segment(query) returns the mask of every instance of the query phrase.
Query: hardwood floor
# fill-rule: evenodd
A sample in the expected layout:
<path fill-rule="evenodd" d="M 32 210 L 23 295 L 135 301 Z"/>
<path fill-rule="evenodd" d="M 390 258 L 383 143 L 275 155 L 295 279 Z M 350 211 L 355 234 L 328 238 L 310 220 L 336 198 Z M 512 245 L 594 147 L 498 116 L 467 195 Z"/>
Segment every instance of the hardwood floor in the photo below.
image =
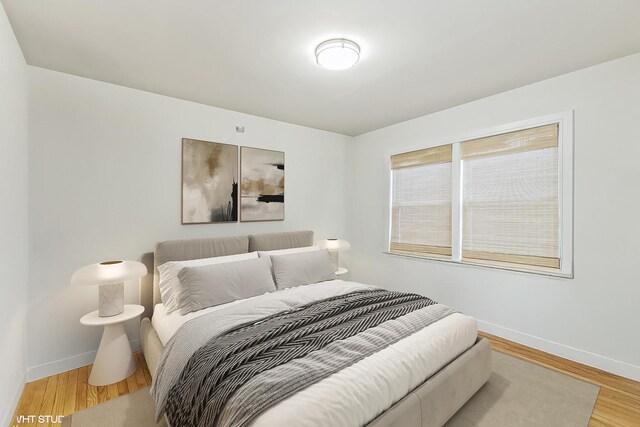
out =
<path fill-rule="evenodd" d="M 100 387 L 88 385 L 88 377 L 91 365 L 35 381 L 26 384 L 19 403 L 11 426 L 59 426 L 57 416 L 69 414 L 151 385 L 151 376 L 141 352 L 135 354 L 138 364 L 138 369 L 134 375 L 116 384 Z M 493 335 L 480 333 L 490 341 L 493 349 L 543 366 L 600 386 L 600 391 L 588 427 L 640 427 L 640 382 L 634 381 L 530 348 Z M 35 422 L 19 422 L 19 415 L 35 415 Z M 36 416 L 48 415 L 53 417 L 39 422 Z"/>
<path fill-rule="evenodd" d="M 88 377 L 91 369 L 90 365 L 28 383 L 26 384 L 16 410 L 10 427 L 27 426 L 48 426 L 55 427 L 60 425 L 60 416 L 65 416 L 70 414 L 151 385 L 151 376 L 141 351 L 135 354 L 138 367 L 135 373 L 126 379 L 108 386 L 92 386 L 88 384 Z M 28 415 L 34 416 L 30 419 L 19 418 Z M 39 419 L 40 416 L 51 416 L 45 419 Z"/>

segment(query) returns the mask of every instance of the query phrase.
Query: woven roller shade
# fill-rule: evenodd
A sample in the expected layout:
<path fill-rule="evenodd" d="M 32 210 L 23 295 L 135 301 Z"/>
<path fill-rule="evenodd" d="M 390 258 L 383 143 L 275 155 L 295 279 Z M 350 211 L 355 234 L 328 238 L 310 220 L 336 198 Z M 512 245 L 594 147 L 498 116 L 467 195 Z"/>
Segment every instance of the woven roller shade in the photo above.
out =
<path fill-rule="evenodd" d="M 417 166 L 396 168 L 392 170 L 393 187 L 391 221 L 391 236 L 390 251 L 398 253 L 422 255 L 426 254 L 430 255 L 451 256 L 451 147 L 448 147 L 448 161 L 443 163 L 444 151 L 440 146 L 433 149 L 421 150 L 418 158 L 421 163 Z M 430 163 L 425 160 L 438 159 Z"/>
<path fill-rule="evenodd" d="M 451 145 L 444 145 L 446 146 L 441 146 L 404 153 L 391 156 L 391 169 L 396 169 L 414 167 L 416 166 L 452 162 L 452 150 Z"/>
<path fill-rule="evenodd" d="M 463 142 L 461 147 L 462 159 L 490 156 L 509 155 L 517 153 L 555 147 L 558 145 L 558 123 L 551 124 L 497 135 Z"/>
<path fill-rule="evenodd" d="M 462 258 L 470 260 L 480 260 L 556 268 L 560 268 L 559 251 L 559 181 L 557 135 L 557 124 L 553 124 L 466 142 L 462 143 L 463 163 L 463 225 Z"/>

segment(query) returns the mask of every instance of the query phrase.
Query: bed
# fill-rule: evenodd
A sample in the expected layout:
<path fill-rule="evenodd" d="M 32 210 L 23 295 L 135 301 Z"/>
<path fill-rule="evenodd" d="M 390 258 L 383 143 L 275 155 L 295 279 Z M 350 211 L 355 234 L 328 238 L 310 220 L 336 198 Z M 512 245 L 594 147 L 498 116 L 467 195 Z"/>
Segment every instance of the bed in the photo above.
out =
<path fill-rule="evenodd" d="M 475 321 L 459 313 L 453 313 L 425 328 L 293 394 L 260 413 L 249 425 L 260 427 L 281 423 L 294 418 L 301 421 L 295 425 L 347 425 L 427 427 L 442 426 L 488 379 L 491 373 L 491 351 L 487 340 L 478 337 Z M 233 302 L 220 307 L 209 308 L 182 316 L 175 312 L 168 315 L 164 310 L 158 285 L 158 266 L 170 261 L 180 261 L 283 249 L 313 246 L 313 231 L 296 231 L 245 236 L 235 236 L 158 242 L 153 253 L 146 254 L 141 258 L 151 273 L 140 280 L 140 302 L 146 309 L 139 329 L 142 350 L 154 380 L 158 380 L 158 366 L 166 361 L 165 347 L 180 329 L 183 343 L 187 343 L 184 325 L 193 325 L 201 315 L 215 320 L 219 309 L 221 314 L 234 312 Z M 336 280 L 289 290 L 288 298 L 321 298 L 330 286 L 332 292 L 350 295 L 355 290 L 368 289 L 366 285 Z M 251 298 L 239 305 L 251 306 Z M 261 306 L 266 296 L 257 297 Z"/>

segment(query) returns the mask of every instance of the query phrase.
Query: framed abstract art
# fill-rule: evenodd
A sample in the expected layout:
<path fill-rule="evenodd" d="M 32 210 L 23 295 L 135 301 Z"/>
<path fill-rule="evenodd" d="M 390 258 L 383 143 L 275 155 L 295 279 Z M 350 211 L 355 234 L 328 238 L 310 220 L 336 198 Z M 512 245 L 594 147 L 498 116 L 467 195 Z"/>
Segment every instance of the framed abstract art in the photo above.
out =
<path fill-rule="evenodd" d="M 182 142 L 182 224 L 195 224 L 214 223 L 237 222 L 238 218 L 238 146 L 220 143 L 190 139 L 184 138 Z"/>
<path fill-rule="evenodd" d="M 273 221 L 284 220 L 285 168 L 285 159 L 284 152 L 242 146 L 241 150 L 240 217 L 241 222 L 264 221 Z"/>

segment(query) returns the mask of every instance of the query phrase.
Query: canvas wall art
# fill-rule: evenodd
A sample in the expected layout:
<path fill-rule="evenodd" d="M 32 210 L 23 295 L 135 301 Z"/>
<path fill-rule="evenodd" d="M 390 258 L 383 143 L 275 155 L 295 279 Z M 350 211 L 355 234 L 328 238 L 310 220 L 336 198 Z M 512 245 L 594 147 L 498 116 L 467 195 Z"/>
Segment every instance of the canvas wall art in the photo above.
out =
<path fill-rule="evenodd" d="M 284 220 L 284 191 L 285 171 L 284 152 L 247 147 L 241 147 L 241 183 L 240 218 L 242 222 Z"/>
<path fill-rule="evenodd" d="M 238 218 L 238 146 L 213 142 L 188 139 L 182 139 L 182 224 L 194 224 L 228 222 L 236 222 Z"/>

